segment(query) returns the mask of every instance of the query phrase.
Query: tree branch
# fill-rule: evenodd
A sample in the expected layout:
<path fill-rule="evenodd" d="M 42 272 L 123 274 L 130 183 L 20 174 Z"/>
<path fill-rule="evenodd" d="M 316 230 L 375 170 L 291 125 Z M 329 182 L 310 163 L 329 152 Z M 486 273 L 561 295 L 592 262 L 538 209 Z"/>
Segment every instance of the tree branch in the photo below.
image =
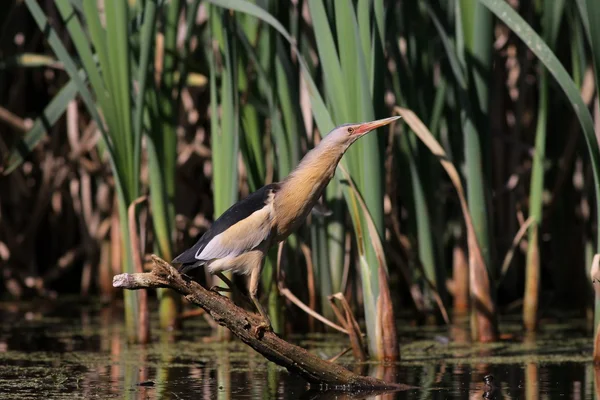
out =
<path fill-rule="evenodd" d="M 272 332 L 267 331 L 260 337 L 255 337 L 256 328 L 262 321 L 258 316 L 242 309 L 233 304 L 230 299 L 208 290 L 196 282 L 184 279 L 176 269 L 159 257 L 151 255 L 154 267 L 150 273 L 119 274 L 113 277 L 113 287 L 134 290 L 138 289 L 171 288 L 179 293 L 192 303 L 204 309 L 218 323 L 226 327 L 237 337 L 269 360 L 286 368 L 291 372 L 299 375 L 312 384 L 322 384 L 329 385 L 332 389 L 365 390 L 405 390 L 411 388 L 407 385 L 385 382 L 376 378 L 354 374 L 340 365 L 321 359 L 302 348 L 287 342 Z"/>

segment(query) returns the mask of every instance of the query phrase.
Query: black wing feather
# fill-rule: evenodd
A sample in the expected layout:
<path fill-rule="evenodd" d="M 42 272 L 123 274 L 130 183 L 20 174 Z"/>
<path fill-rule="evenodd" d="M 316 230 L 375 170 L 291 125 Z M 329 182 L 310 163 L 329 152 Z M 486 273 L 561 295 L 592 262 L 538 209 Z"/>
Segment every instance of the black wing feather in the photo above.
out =
<path fill-rule="evenodd" d="M 199 260 L 195 258 L 196 253 L 204 248 L 212 239 L 240 221 L 248 217 L 253 213 L 264 207 L 271 191 L 276 191 L 279 186 L 276 182 L 262 187 L 242 200 L 236 203 L 223 213 L 199 239 L 193 246 L 176 257 L 171 263 L 182 263 L 181 270 L 188 270 L 195 267 L 188 264 L 201 264 L 203 260 Z"/>

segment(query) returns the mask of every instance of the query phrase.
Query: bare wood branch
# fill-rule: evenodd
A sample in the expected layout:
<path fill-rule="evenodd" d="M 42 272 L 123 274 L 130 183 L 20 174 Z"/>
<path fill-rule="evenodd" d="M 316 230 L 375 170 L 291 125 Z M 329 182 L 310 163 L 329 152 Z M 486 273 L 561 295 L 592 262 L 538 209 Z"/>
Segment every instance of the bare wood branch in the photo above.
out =
<path fill-rule="evenodd" d="M 113 286 L 117 288 L 132 289 L 171 288 L 179 293 L 192 303 L 204 309 L 219 324 L 226 327 L 242 341 L 271 361 L 287 368 L 290 372 L 298 374 L 310 383 L 315 384 L 327 385 L 332 388 L 352 390 L 362 389 L 403 390 L 413 388 L 407 385 L 385 382 L 376 378 L 358 375 L 337 364 L 329 362 L 318 357 L 298 346 L 289 343 L 270 331 L 266 331 L 260 338 L 254 335 L 256 328 L 262 321 L 259 316 L 246 311 L 233 304 L 229 298 L 210 291 L 193 281 L 184 279 L 175 268 L 157 256 L 151 255 L 155 268 L 149 273 L 120 274 L 113 277 Z"/>

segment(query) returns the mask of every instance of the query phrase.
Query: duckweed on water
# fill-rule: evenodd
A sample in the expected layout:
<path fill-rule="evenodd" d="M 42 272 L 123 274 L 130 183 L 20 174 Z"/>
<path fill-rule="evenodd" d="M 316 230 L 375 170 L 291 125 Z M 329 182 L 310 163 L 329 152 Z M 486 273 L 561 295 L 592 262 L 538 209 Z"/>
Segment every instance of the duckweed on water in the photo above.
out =
<path fill-rule="evenodd" d="M 308 392 L 305 382 L 269 362 L 238 340 L 223 343 L 206 340 L 211 331 L 203 319 L 186 320 L 184 331 L 165 334 L 153 330 L 152 342 L 148 346 L 129 345 L 125 342 L 120 318 L 102 308 L 93 308 L 84 312 L 55 314 L 48 310 L 49 317 L 26 321 L 21 313 L 30 311 L 12 311 L 2 319 L 16 322 L 3 325 L 0 331 L 0 397 L 9 399 L 36 398 L 121 398 L 125 395 L 159 398 L 214 398 L 218 394 L 232 397 L 258 398 L 262 397 L 286 399 L 302 397 L 321 398 L 324 394 L 313 391 Z M 591 398 L 594 375 L 589 373 L 591 354 L 590 341 L 581 321 L 563 318 L 548 322 L 536 339 L 526 339 L 517 324 L 509 320 L 501 329 L 509 337 L 497 343 L 475 344 L 464 341 L 464 326 L 456 326 L 449 330 L 442 326 L 419 327 L 410 321 L 399 321 L 402 361 L 382 371 L 376 363 L 355 364 L 349 352 L 337 361 L 361 373 L 388 373 L 388 379 L 420 387 L 417 391 L 397 392 L 395 398 L 429 398 L 438 393 L 443 397 L 461 398 L 483 393 L 484 377 L 492 373 L 498 390 L 512 398 L 521 397 L 534 375 L 537 390 L 549 399 L 581 387 L 582 398 Z M 348 338 L 338 333 L 292 335 L 289 339 L 326 359 L 349 347 Z M 139 385 L 142 382 L 154 382 L 149 386 Z M 156 326 L 156 315 L 151 322 Z"/>

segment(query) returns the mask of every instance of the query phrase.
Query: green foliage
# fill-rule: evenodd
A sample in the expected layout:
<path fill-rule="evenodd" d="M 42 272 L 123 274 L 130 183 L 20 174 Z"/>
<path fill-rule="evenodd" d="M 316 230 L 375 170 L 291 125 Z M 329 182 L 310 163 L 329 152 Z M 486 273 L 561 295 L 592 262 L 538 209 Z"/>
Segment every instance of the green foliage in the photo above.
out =
<path fill-rule="evenodd" d="M 134 272 L 134 264 L 129 241 L 130 234 L 127 219 L 127 208 L 139 195 L 140 186 L 139 181 L 141 141 L 141 129 L 133 130 L 133 110 L 135 106 L 131 99 L 131 78 L 129 30 L 129 10 L 126 3 L 120 3 L 106 9 L 106 28 L 102 27 L 95 2 L 85 2 L 82 7 L 89 29 L 90 44 L 70 2 L 66 0 L 58 0 L 56 4 L 72 38 L 80 60 L 92 86 L 97 102 L 103 113 L 104 119 L 100 117 L 91 94 L 80 77 L 75 62 L 49 24 L 42 10 L 34 0 L 26 3 L 41 30 L 48 33 L 48 39 L 57 56 L 63 63 L 70 77 L 76 84 L 79 92 L 86 106 L 102 133 L 114 173 L 119 201 L 119 210 L 123 255 L 124 272 Z M 138 314 L 139 306 L 136 293 L 125 293 L 128 339 L 135 342 L 138 331 L 138 324 L 134 316 Z M 92 52 L 92 46 L 97 50 L 98 63 Z M 146 35 L 151 35 L 151 31 L 147 30 Z"/>
<path fill-rule="evenodd" d="M 465 184 L 469 210 L 490 282 L 499 277 L 496 268 L 518 229 L 517 213 L 533 218 L 527 253 L 515 257 L 529 266 L 527 286 L 531 300 L 538 297 L 541 256 L 548 257 L 540 239 L 546 218 L 559 218 L 547 213 L 545 191 L 559 198 L 562 192 L 554 188 L 574 175 L 573 157 L 593 174 L 592 193 L 583 194 L 596 203 L 593 222 L 585 221 L 585 238 L 600 243 L 596 230 L 600 219 L 600 158 L 592 116 L 580 93 L 588 63 L 593 63 L 597 83 L 600 79 L 600 6 L 596 0 L 522 2 L 516 11 L 504 0 L 478 0 L 386 2 L 382 0 L 302 0 L 289 6 L 275 0 L 143 1 L 114 3 L 100 12 L 95 1 L 56 0 L 55 4 L 74 50 L 69 51 L 37 1 L 24 1 L 53 52 L 52 56 L 24 54 L 9 57 L 0 64 L 0 69 L 27 68 L 54 68 L 65 71 L 69 78 L 2 162 L 4 174 L 15 171 L 42 140 L 49 127 L 59 122 L 69 102 L 78 97 L 101 133 L 100 147 L 106 150 L 114 178 L 121 220 L 124 270 L 134 271 L 125 210 L 136 198 L 149 191 L 155 251 L 167 260 L 173 256 L 177 158 L 177 149 L 198 126 L 181 129 L 181 98 L 191 70 L 198 65 L 209 73 L 208 92 L 197 95 L 209 110 L 198 122 L 206 132 L 213 192 L 214 220 L 244 193 L 287 176 L 304 154 L 336 125 L 377 119 L 391 115 L 394 105 L 413 111 L 456 166 Z M 448 306 L 451 293 L 446 289 L 453 259 L 447 255 L 466 243 L 462 214 L 437 158 L 414 135 L 390 136 L 384 131 L 365 136 L 349 150 L 323 198 L 330 215 L 312 215 L 308 225 L 288 240 L 283 271 L 290 289 L 302 299 L 316 294 L 319 312 L 334 319 L 327 297 L 336 292 L 353 293 L 355 311 L 364 313 L 371 355 L 382 358 L 380 302 L 390 280 L 395 289 L 403 284 L 419 313 Z M 554 124 L 553 115 L 564 114 L 565 97 L 583 131 L 589 156 L 561 154 L 553 134 L 564 122 Z M 262 281 L 276 328 L 283 332 L 283 302 L 278 298 L 274 254 L 270 254 Z M 307 293 L 303 245 L 310 244 L 316 293 Z M 173 321 L 179 309 L 167 292 L 160 292 L 165 310 L 163 321 Z M 128 322 L 136 312 L 135 296 L 127 292 Z M 196 25 L 201 3 L 208 9 L 206 22 Z M 156 33 L 164 38 L 162 54 L 156 54 Z M 577 219 L 577 212 L 561 211 L 561 219 Z M 146 162 L 148 182 L 141 182 L 140 170 Z M 184 20 L 186 27 L 179 43 L 177 26 Z M 505 76 L 521 75 L 511 88 Z M 353 237 L 350 254 L 345 249 L 347 235 Z M 517 175 L 516 189 L 505 183 Z M 153 61 L 158 58 L 163 70 L 156 72 Z M 531 155 L 521 148 L 535 146 Z M 394 268 L 386 268 L 393 258 Z"/>

